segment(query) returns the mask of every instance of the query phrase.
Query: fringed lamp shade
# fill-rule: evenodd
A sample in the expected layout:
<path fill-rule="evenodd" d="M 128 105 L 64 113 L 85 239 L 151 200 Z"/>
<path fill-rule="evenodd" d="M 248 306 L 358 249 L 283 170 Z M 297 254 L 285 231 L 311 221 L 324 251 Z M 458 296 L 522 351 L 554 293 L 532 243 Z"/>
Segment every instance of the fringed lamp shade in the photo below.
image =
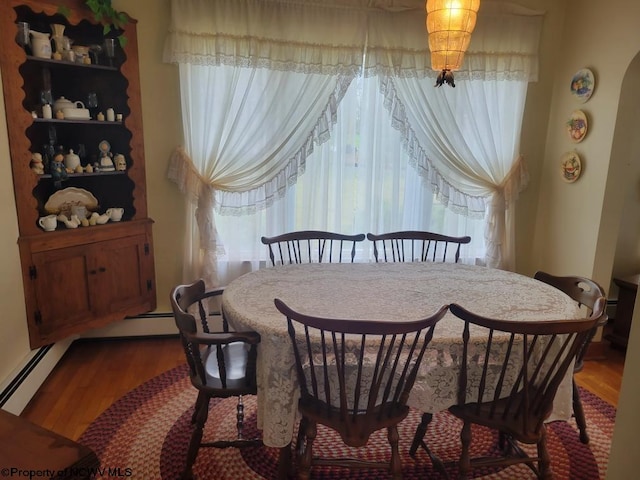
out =
<path fill-rule="evenodd" d="M 435 86 L 439 86 L 446 82 L 455 88 L 452 72 L 459 69 L 463 62 L 465 53 L 471 40 L 471 34 L 476 25 L 477 13 L 481 0 L 426 0 L 426 6 L 427 16 L 426 21 L 432 68 L 441 72 Z"/>

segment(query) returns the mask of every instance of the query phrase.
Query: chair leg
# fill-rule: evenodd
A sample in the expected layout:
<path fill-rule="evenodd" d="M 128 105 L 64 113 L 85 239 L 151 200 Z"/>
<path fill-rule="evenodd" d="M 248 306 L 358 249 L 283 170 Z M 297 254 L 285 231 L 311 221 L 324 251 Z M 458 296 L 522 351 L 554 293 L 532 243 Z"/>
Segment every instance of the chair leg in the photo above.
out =
<path fill-rule="evenodd" d="M 541 432 L 540 438 L 537 443 L 537 448 L 539 460 L 538 466 L 539 472 L 539 479 L 544 480 L 553 480 L 553 474 L 551 468 L 551 462 L 549 454 L 546 445 L 546 429 L 543 424 Z"/>
<path fill-rule="evenodd" d="M 186 465 L 181 478 L 184 480 L 193 478 L 192 467 L 195 462 L 202 439 L 204 426 L 208 418 L 209 402 L 209 397 L 203 396 L 201 400 L 199 396 L 196 402 L 197 408 L 195 412 L 195 427 L 190 442 L 187 454 Z"/>
<path fill-rule="evenodd" d="M 306 417 L 302 417 L 300 421 L 298 431 L 296 445 L 296 455 L 299 456 L 303 455 L 304 450 L 306 434 L 305 432 L 307 427 L 308 421 Z"/>
<path fill-rule="evenodd" d="M 466 421 L 465 420 L 460 434 L 461 442 L 462 449 L 459 461 L 459 467 L 458 480 L 467 480 L 470 468 L 470 455 L 469 451 L 472 438 L 471 429 L 471 423 Z"/>
<path fill-rule="evenodd" d="M 388 427 L 388 440 L 390 444 L 391 448 L 391 455 L 390 470 L 393 480 L 402 480 L 402 464 L 399 452 L 399 436 L 397 426 L 393 424 L 393 426 Z"/>
<path fill-rule="evenodd" d="M 244 417 L 244 406 L 243 402 L 242 395 L 238 396 L 237 411 L 237 439 L 239 440 L 243 439 L 243 435 Z"/>
<path fill-rule="evenodd" d="M 298 480 L 309 480 L 310 476 L 310 471 L 313 457 L 312 448 L 317 432 L 317 427 L 316 422 L 306 419 L 304 423 L 305 427 L 304 435 L 305 437 L 303 451 L 299 450 L 298 461 Z"/>
<path fill-rule="evenodd" d="M 574 378 L 573 383 L 573 407 L 574 415 L 579 431 L 580 441 L 584 444 L 589 444 L 589 437 L 587 433 L 587 429 L 585 417 L 583 408 L 578 387 Z"/>
<path fill-rule="evenodd" d="M 417 428 L 410 448 L 409 453 L 411 457 L 415 457 L 417 450 L 425 436 L 427 429 L 429 424 L 432 420 L 433 415 L 430 413 L 423 413 L 421 421 Z"/>
<path fill-rule="evenodd" d="M 194 407 L 194 410 L 191 421 L 191 424 L 195 424 L 198 412 L 201 407 L 202 403 L 207 401 L 207 396 L 203 391 L 199 391 L 198 394 Z"/>

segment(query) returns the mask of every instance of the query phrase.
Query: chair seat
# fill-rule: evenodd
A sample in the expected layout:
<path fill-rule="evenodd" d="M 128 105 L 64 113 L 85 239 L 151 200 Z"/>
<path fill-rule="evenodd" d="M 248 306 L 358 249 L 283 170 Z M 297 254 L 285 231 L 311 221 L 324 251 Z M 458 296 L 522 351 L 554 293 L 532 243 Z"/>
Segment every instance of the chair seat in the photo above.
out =
<path fill-rule="evenodd" d="M 199 388 L 221 390 L 225 389 L 230 391 L 229 396 L 235 396 L 237 393 L 232 390 L 247 388 L 250 382 L 246 375 L 249 356 L 249 345 L 242 342 L 234 342 L 222 347 L 227 374 L 226 379 L 226 387 L 223 386 L 220 376 L 220 370 L 217 355 L 217 349 L 214 345 L 201 348 L 200 353 L 205 370 L 206 376 L 204 385 L 198 376 L 192 376 L 191 380 L 194 385 Z M 217 393 L 216 396 L 225 396 L 225 393 Z"/>
<path fill-rule="evenodd" d="M 345 420 L 339 408 L 328 405 L 324 402 L 311 397 L 299 399 L 299 411 L 308 418 L 318 423 L 331 428 L 340 433 L 344 443 L 350 447 L 361 447 L 367 444 L 367 440 L 372 433 L 380 429 L 396 425 L 406 418 L 409 412 L 409 407 L 392 402 L 380 405 L 369 410 L 358 411 L 355 415 L 350 411 L 349 416 L 349 429 L 343 427 Z"/>
<path fill-rule="evenodd" d="M 470 403 L 462 405 L 454 405 L 448 408 L 451 413 L 459 418 L 500 431 L 509 435 L 518 441 L 529 444 L 537 443 L 540 439 L 541 429 L 541 418 L 545 419 L 549 417 L 551 410 L 542 415 L 538 413 L 530 411 L 525 412 L 526 418 L 519 416 L 515 419 L 513 414 L 503 415 L 503 412 L 508 411 L 509 405 L 519 404 L 521 395 L 515 395 L 511 397 L 500 399 L 494 402 L 487 402 L 479 405 L 476 403 Z"/>

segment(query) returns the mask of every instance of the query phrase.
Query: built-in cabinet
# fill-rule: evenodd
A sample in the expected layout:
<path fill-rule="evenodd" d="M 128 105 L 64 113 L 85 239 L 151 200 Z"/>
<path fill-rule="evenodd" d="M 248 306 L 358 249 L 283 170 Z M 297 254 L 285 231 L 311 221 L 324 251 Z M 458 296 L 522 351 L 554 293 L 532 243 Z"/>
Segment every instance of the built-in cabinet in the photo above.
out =
<path fill-rule="evenodd" d="M 120 33 L 127 39 L 124 47 L 116 40 L 114 50 L 106 50 L 104 26 L 97 23 L 83 0 L 3 0 L 0 4 L 0 59 L 19 234 L 18 242 L 22 266 L 26 311 L 32 349 L 86 330 L 155 309 L 156 303 L 152 223 L 147 214 L 143 136 L 137 46 L 136 22 L 132 18 Z M 65 41 L 63 51 L 59 45 L 60 36 L 50 43 L 52 54 L 50 59 L 38 44 L 21 45 L 18 22 L 26 22 L 30 30 L 52 35 L 54 24 L 63 26 Z M 39 218 L 56 215 L 53 231 L 45 230 Z M 72 110 L 57 114 L 55 104 L 64 105 L 62 97 L 74 103 Z M 67 159 L 63 172 L 56 160 Z M 114 208 L 123 212 L 121 218 L 110 213 Z M 77 46 L 91 47 L 89 54 L 83 54 L 83 49 Z M 36 161 L 42 158 L 42 170 Z"/>

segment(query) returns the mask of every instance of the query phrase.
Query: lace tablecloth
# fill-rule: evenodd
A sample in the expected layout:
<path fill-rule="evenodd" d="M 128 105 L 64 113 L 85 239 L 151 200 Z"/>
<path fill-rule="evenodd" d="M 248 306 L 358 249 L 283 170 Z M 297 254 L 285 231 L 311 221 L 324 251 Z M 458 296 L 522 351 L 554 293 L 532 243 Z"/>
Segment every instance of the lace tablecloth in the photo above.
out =
<path fill-rule="evenodd" d="M 555 288 L 531 278 L 501 270 L 457 264 L 439 263 L 355 263 L 351 264 L 313 264 L 289 265 L 263 269 L 246 274 L 228 285 L 222 297 L 222 306 L 229 321 L 236 330 L 253 330 L 261 334 L 258 356 L 258 419 L 265 445 L 273 447 L 284 447 L 291 441 L 296 419 L 298 394 L 293 354 L 286 328 L 286 319 L 275 307 L 273 300 L 278 297 L 296 311 L 316 316 L 376 320 L 413 320 L 431 315 L 443 304 L 457 303 L 479 314 L 491 317 L 525 321 L 532 320 L 578 318 L 581 313 L 573 300 Z M 462 322 L 448 312 L 437 326 L 425 362 L 430 362 L 429 373 L 418 379 L 409 402 L 411 406 L 426 412 L 436 412 L 447 408 L 455 402 L 457 373 L 447 366 L 447 351 L 460 342 Z M 571 414 L 571 376 L 567 375 L 554 404 L 554 418 L 567 419 Z"/>

